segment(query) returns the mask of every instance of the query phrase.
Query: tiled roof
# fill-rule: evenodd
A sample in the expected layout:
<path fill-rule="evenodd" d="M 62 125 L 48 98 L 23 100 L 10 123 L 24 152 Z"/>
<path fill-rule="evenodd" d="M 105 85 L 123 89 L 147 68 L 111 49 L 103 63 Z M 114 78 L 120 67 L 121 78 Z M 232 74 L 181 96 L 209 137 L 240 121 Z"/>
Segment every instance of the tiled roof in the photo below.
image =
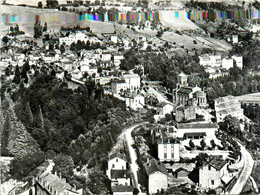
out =
<path fill-rule="evenodd" d="M 126 74 L 122 76 L 125 78 L 139 78 L 141 77 L 137 74 Z"/>
<path fill-rule="evenodd" d="M 192 136 L 206 136 L 206 133 L 204 132 L 195 132 L 191 133 L 186 133 L 185 132 L 184 137 L 187 136 L 185 137 Z"/>
<path fill-rule="evenodd" d="M 72 187 L 67 183 L 66 182 L 66 181 L 59 178 L 59 176 L 49 173 L 45 174 L 45 173 L 39 176 L 40 180 L 40 183 L 48 182 L 48 186 L 49 186 L 59 194 L 63 193 L 66 190 L 72 190 Z"/>
<path fill-rule="evenodd" d="M 196 129 L 211 128 L 218 128 L 218 125 L 215 123 L 179 123 L 177 126 L 178 129 Z"/>
<path fill-rule="evenodd" d="M 192 87 L 182 87 L 176 92 L 179 93 L 183 93 L 188 94 L 192 92 L 192 90 L 193 92 Z"/>
<path fill-rule="evenodd" d="M 113 193 L 114 192 L 133 192 L 133 186 L 129 186 L 119 185 L 115 185 L 117 186 L 112 186 L 111 188 Z"/>
<path fill-rule="evenodd" d="M 222 158 L 218 157 L 214 157 L 214 158 L 210 160 L 208 164 L 217 169 L 217 170 L 221 170 L 228 162 L 227 160 L 223 160 Z"/>
<path fill-rule="evenodd" d="M 112 179 L 117 178 L 130 178 L 130 175 L 127 170 L 111 170 L 111 177 Z"/>
<path fill-rule="evenodd" d="M 165 165 L 159 162 L 154 159 L 151 160 L 147 163 L 144 164 L 146 171 L 147 175 L 150 175 L 158 171 L 162 173 L 167 174 L 167 169 L 166 171 Z"/>
<path fill-rule="evenodd" d="M 116 153 L 111 154 L 109 158 L 111 160 L 115 158 L 119 158 L 126 161 L 126 158 L 124 154 L 118 152 L 114 152 Z"/>

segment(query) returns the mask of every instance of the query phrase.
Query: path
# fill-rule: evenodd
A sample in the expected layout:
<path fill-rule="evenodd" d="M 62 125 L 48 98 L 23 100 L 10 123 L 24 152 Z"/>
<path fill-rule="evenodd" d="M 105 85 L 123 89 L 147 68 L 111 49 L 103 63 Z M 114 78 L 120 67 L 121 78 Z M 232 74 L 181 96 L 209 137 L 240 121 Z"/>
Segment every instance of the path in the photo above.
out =
<path fill-rule="evenodd" d="M 244 165 L 241 173 L 235 184 L 229 193 L 230 194 L 240 194 L 246 184 L 246 183 L 249 178 L 251 174 L 253 169 L 254 161 L 251 155 L 246 149 L 243 145 L 238 142 L 237 142 L 241 148 L 241 154 L 244 159 Z"/>

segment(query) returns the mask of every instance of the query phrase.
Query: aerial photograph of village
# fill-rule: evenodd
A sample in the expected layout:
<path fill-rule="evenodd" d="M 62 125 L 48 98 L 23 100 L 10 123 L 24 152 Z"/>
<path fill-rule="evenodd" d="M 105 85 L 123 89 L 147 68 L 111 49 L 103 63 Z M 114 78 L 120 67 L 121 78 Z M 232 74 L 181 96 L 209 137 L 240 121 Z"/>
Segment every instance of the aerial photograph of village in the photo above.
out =
<path fill-rule="evenodd" d="M 0 91 L 0 195 L 172 195 L 209 195 L 213 194 L 234 195 L 260 194 L 260 1 L 254 0 L 78 0 L 1 0 L 0 11 Z"/>

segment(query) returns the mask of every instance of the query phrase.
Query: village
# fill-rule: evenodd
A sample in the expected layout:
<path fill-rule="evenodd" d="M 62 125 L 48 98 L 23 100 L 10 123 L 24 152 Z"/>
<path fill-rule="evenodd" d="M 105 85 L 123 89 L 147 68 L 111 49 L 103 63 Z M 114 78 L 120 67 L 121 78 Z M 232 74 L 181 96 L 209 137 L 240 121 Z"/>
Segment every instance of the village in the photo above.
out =
<path fill-rule="evenodd" d="M 114 33 L 94 33 L 90 27 L 73 26 L 73 28 L 63 27 L 58 30 L 53 30 L 48 27 L 48 23 L 41 23 L 39 17 L 35 17 L 34 32 L 34 38 L 16 34 L 20 33 L 18 25 L 11 25 L 5 35 L 1 36 L 2 41 L 0 71 L 6 82 L 1 84 L 10 86 L 10 91 L 2 92 L 7 96 L 9 92 L 13 97 L 16 89 L 28 88 L 40 74 L 50 75 L 59 81 L 70 90 L 79 90 L 81 86 L 94 86 L 101 91 L 101 95 L 112 97 L 123 103 L 125 109 L 137 116 L 147 116 L 123 129 L 116 140 L 106 158 L 105 173 L 112 195 L 191 193 L 222 194 L 240 194 L 249 179 L 253 184 L 254 189 L 258 194 L 258 189 L 251 174 L 254 166 L 252 152 L 247 149 L 239 138 L 248 135 L 253 120 L 246 116 L 244 109 L 245 105 L 258 105 L 259 101 L 255 93 L 235 96 L 230 94 L 213 99 L 209 99 L 210 87 L 201 87 L 196 80 L 198 74 L 191 71 L 175 71 L 176 78 L 166 78 L 176 84 L 174 88 L 165 88 L 165 81 L 151 80 L 152 70 L 155 76 L 157 71 L 141 61 L 137 63 L 131 57 L 131 52 L 137 55 L 145 54 L 171 57 L 178 56 L 178 52 L 185 55 L 194 57 L 197 64 L 204 72 L 208 76 L 209 82 L 228 77 L 232 72 L 244 70 L 244 56 L 221 50 L 217 51 L 206 48 L 207 52 L 197 52 L 195 48 L 191 49 L 166 40 L 159 35 L 149 36 L 141 31 L 163 30 L 172 33 L 170 29 L 164 27 L 160 22 L 156 23 L 149 19 L 137 21 L 139 28 L 130 23 L 120 24 L 113 24 Z M 14 180 L 10 180 L 0 187 L 0 194 L 16 194 L 17 188 L 27 186 L 22 194 L 95 194 L 71 184 L 59 173 L 53 171 L 55 164 L 53 160 L 45 159 L 45 170 L 31 180 L 29 184 Z M 0 172 L 9 172 L 12 156 L 1 156 L 1 165 L 5 168 Z M 241 44 L 238 35 L 231 35 L 225 43 L 231 47 Z M 89 178 L 86 164 L 81 170 L 74 169 L 74 173 Z M 230 132 L 238 128 L 234 135 L 230 136 Z M 238 127 L 231 126 L 235 120 Z M 103 22 L 109 22 L 106 17 Z M 196 42 L 192 42 L 196 49 Z"/>

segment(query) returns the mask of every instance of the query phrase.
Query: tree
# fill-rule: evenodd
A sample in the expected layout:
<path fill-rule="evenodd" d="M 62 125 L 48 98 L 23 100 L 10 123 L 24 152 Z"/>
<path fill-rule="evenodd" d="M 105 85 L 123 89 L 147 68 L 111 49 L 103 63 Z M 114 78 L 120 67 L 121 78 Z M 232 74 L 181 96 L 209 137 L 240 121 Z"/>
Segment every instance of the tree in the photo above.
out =
<path fill-rule="evenodd" d="M 34 25 L 34 38 L 36 38 L 36 39 L 42 36 L 42 27 L 39 21 L 36 21 Z"/>
<path fill-rule="evenodd" d="M 46 21 L 43 28 L 43 32 L 47 32 L 47 23 Z"/>
<path fill-rule="evenodd" d="M 212 139 L 210 142 L 213 149 L 216 147 L 216 144 L 214 140 Z"/>
<path fill-rule="evenodd" d="M 19 32 L 19 26 L 20 25 L 16 24 L 15 29 L 15 33 L 18 34 Z"/>
<path fill-rule="evenodd" d="M 13 79 L 13 82 L 17 84 L 21 83 L 20 82 L 21 76 L 20 71 L 18 66 L 17 64 L 15 71 L 15 75 Z"/>
<path fill-rule="evenodd" d="M 35 120 L 35 126 L 41 129 L 44 129 L 44 123 L 42 111 L 40 104 L 38 110 Z"/>
<path fill-rule="evenodd" d="M 189 142 L 189 147 L 192 149 L 196 148 L 195 147 L 195 145 L 191 139 Z"/>
<path fill-rule="evenodd" d="M 65 51 L 65 47 L 63 43 L 60 47 L 61 54 L 63 54 Z"/>
<path fill-rule="evenodd" d="M 42 2 L 38 2 L 38 8 L 43 8 L 43 6 Z"/>
<path fill-rule="evenodd" d="M 2 42 L 5 44 L 7 44 L 9 40 L 10 39 L 6 36 L 5 36 L 2 38 Z"/>
<path fill-rule="evenodd" d="M 57 8 L 59 4 L 60 3 L 56 0 L 47 0 L 46 3 L 48 4 L 46 4 L 48 8 Z"/>
<path fill-rule="evenodd" d="M 34 121 L 32 112 L 30 106 L 29 102 L 26 103 L 25 112 L 25 116 L 27 120 L 29 125 L 32 126 L 33 122 Z"/>
<path fill-rule="evenodd" d="M 200 142 L 201 147 L 203 150 L 206 146 L 206 144 L 203 138 Z"/>
<path fill-rule="evenodd" d="M 53 172 L 55 172 L 59 173 L 64 177 L 68 179 L 73 175 L 73 170 L 75 167 L 72 157 L 67 155 L 62 154 L 58 154 L 53 160 L 53 161 L 55 164 L 55 166 L 53 168 Z"/>

